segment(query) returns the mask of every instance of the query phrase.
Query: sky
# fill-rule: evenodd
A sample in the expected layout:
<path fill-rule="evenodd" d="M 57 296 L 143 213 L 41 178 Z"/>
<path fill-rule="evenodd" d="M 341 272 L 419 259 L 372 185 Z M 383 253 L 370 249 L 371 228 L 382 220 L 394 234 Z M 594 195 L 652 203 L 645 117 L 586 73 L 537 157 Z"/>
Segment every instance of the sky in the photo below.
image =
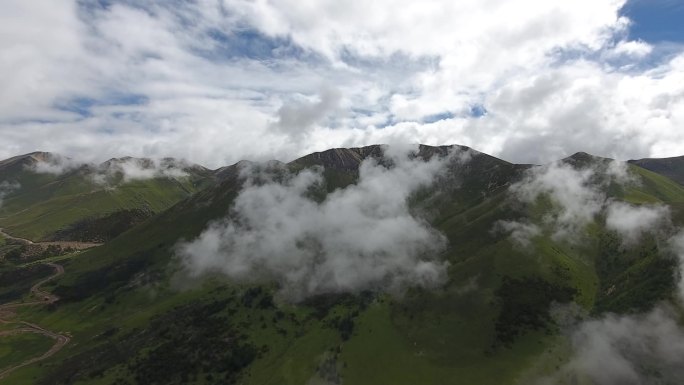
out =
<path fill-rule="evenodd" d="M 641 39 L 650 42 L 684 42 L 684 22 L 684 1 L 678 0 L 632 0 L 623 7 L 621 14 L 631 19 L 633 23 L 630 29 L 630 38 L 635 39 Z"/>
<path fill-rule="evenodd" d="M 513 162 L 544 163 L 581 151 L 619 159 L 684 155 L 684 50 L 684 0 L 476 0 L 386 1 L 282 0 L 31 0 L 4 0 L 0 10 L 0 159 L 41 149 L 86 161 L 99 161 L 119 156 L 178 157 L 216 169 L 242 159 L 287 161 L 313 151 L 382 143 L 462 144 Z"/>

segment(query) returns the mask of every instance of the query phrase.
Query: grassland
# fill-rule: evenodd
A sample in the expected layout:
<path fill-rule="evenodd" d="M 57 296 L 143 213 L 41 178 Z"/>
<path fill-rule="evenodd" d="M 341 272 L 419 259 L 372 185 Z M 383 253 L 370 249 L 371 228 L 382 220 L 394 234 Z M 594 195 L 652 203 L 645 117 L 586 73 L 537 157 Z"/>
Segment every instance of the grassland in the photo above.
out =
<path fill-rule="evenodd" d="M 50 349 L 54 343 L 52 339 L 38 334 L 25 333 L 6 336 L 1 336 L 0 351 L 0 372 L 5 368 L 18 364 L 36 356 L 39 356 Z"/>
<path fill-rule="evenodd" d="M 110 214 L 127 210 L 138 210 L 149 216 L 162 211 L 209 184 L 209 176 L 190 176 L 176 180 L 171 178 L 156 178 L 130 181 L 113 186 L 105 186 L 95 183 L 85 175 L 71 173 L 56 177 L 50 177 L 22 169 L 22 171 L 3 177 L 10 180 L 22 180 L 22 187 L 8 196 L 0 209 L 0 226 L 13 235 L 34 240 L 44 240 L 60 230 L 64 230 L 86 219 L 105 217 Z"/>

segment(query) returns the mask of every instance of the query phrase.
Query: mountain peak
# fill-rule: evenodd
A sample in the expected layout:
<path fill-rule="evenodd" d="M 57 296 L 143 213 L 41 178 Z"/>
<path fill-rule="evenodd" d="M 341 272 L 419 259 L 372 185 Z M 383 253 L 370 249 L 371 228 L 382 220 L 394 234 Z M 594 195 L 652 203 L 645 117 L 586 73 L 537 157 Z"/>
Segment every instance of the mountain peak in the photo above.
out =
<path fill-rule="evenodd" d="M 37 151 L 38 152 L 33 152 L 26 155 L 25 156 L 40 162 L 44 162 L 49 161 L 54 158 L 55 158 L 55 154 L 49 152 Z"/>
<path fill-rule="evenodd" d="M 16 156 L 0 161 L 0 168 L 5 169 L 16 167 L 24 168 L 25 167 L 31 167 L 40 162 L 49 162 L 55 159 L 61 158 L 61 156 L 53 153 L 40 151 L 34 152 Z"/>
<path fill-rule="evenodd" d="M 324 167 L 348 171 L 353 171 L 357 170 L 361 162 L 368 157 L 381 157 L 383 153 L 382 149 L 383 145 L 371 145 L 371 146 L 348 148 L 335 148 L 320 152 L 315 152 L 297 159 L 291 162 L 293 164 L 299 164 L 305 166 L 319 165 Z"/>
<path fill-rule="evenodd" d="M 560 162 L 564 163 L 569 164 L 575 167 L 586 167 L 591 165 L 602 164 L 613 161 L 613 159 L 594 155 L 584 152 L 580 151 L 568 157 L 561 159 Z"/>
<path fill-rule="evenodd" d="M 597 157 L 593 155 L 586 152 L 580 151 L 579 151 L 563 159 L 563 160 L 567 160 L 584 161 L 594 160 L 599 157 Z"/>
<path fill-rule="evenodd" d="M 291 164 L 296 164 L 306 166 L 319 165 L 328 168 L 344 171 L 356 171 L 361 163 L 368 158 L 383 158 L 384 150 L 389 146 L 385 144 L 376 144 L 362 147 L 342 148 L 335 148 L 320 152 L 315 152 L 292 161 Z M 435 155 L 446 155 L 452 149 L 456 147 L 464 151 L 473 151 L 469 147 L 456 145 L 432 146 L 420 144 L 416 156 L 426 159 L 428 159 Z"/>

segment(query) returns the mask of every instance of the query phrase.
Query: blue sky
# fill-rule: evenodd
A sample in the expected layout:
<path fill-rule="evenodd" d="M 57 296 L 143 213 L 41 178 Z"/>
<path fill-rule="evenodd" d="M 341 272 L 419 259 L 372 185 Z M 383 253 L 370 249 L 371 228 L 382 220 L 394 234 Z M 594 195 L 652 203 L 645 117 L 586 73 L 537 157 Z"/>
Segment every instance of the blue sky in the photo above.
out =
<path fill-rule="evenodd" d="M 658 43 L 669 42 L 684 43 L 684 0 L 630 0 L 623 8 L 622 13 L 631 19 L 633 23 L 629 32 L 630 37 L 634 39 L 640 39 L 652 43 Z"/>
<path fill-rule="evenodd" d="M 291 159 L 307 153 L 337 147 L 399 142 L 466 145 L 510 161 L 543 163 L 580 151 L 621 159 L 684 154 L 684 52 L 682 25 L 684 7 L 679 0 L 492 0 L 484 4 L 479 0 L 417 2 L 409 0 L 281 0 L 277 1 L 209 0 L 194 2 L 159 0 L 65 0 L 58 4 L 52 0 L 6 0 L 0 4 L 0 104 L 0 159 L 40 149 L 92 161 L 126 155 L 156 157 L 175 156 L 216 168 L 244 159 Z"/>

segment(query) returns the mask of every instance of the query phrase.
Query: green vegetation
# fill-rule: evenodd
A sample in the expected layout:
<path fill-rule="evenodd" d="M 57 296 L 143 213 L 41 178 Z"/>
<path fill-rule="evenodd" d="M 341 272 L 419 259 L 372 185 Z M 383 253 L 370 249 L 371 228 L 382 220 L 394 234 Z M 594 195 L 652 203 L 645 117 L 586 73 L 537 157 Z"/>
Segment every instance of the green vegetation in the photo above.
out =
<path fill-rule="evenodd" d="M 173 252 L 178 240 L 197 237 L 210 221 L 225 216 L 241 186 L 235 174 L 226 173 L 224 180 L 188 196 L 169 192 L 158 182 L 91 198 L 50 200 L 52 207 L 117 207 L 111 210 L 139 210 L 142 202 L 155 201 L 154 211 L 161 211 L 98 248 L 61 257 L 67 273 L 44 287 L 62 298 L 52 306 L 19 309 L 19 316 L 51 330 L 70 332 L 73 341 L 43 365 L 20 369 L 7 379 L 7 383 L 123 384 L 226 383 L 273 385 L 330 383 L 365 384 L 512 384 L 554 367 L 568 355 L 568 342 L 560 334 L 548 310 L 555 305 L 574 301 L 590 313 L 645 311 L 660 300 L 670 298 L 674 285 L 674 261 L 656 236 L 625 247 L 600 219 L 586 227 L 580 243 L 557 240 L 546 229 L 531 239 L 529 247 L 517 247 L 506 235 L 492 230 L 496 221 L 525 219 L 542 226 L 551 204 L 548 199 L 525 205 L 511 201 L 506 190 L 527 169 L 482 154 L 465 167 L 456 167 L 433 187 L 419 192 L 411 201 L 413 209 L 424 214 L 449 240 L 449 246 L 440 257 L 449 263 L 447 283 L 434 291 L 414 288 L 396 297 L 373 292 L 316 296 L 296 305 L 281 300 L 274 285 L 239 285 L 214 276 L 199 280 L 185 276 Z M 684 188 L 660 175 L 631 166 L 641 183 L 627 188 L 605 187 L 609 197 L 636 203 L 662 202 L 672 206 L 675 223 L 682 223 L 680 204 L 684 201 Z M 296 169 L 316 164 L 325 167 L 326 188 L 311 193 L 322 200 L 326 193 L 356 181 L 358 160 L 375 152 L 360 149 L 349 155 L 343 151 L 306 157 L 290 166 Z M 33 283 L 50 273 L 37 265 L 22 267 L 7 264 L 0 273 L 15 279 L 0 287 L 0 296 L 22 298 Z M 56 225 L 35 223 L 42 203 L 12 219 L 28 234 L 46 234 Z"/>
<path fill-rule="evenodd" d="M 553 322 L 550 313 L 550 307 L 553 302 L 560 303 L 568 303 L 574 299 L 576 292 L 574 288 L 561 286 L 552 284 L 540 278 L 512 279 L 506 277 L 496 292 L 500 309 L 495 325 L 496 341 L 495 346 L 501 345 L 509 347 L 519 336 L 531 331 L 543 330 L 549 333 L 551 332 L 550 326 Z"/>
<path fill-rule="evenodd" d="M 35 155 L 30 154 L 0 162 L 0 174 L 3 180 L 15 183 L 17 187 L 6 196 L 0 209 L 0 226 L 12 235 L 34 240 L 61 239 L 71 236 L 83 241 L 101 241 L 110 239 L 145 219 L 168 208 L 179 201 L 213 183 L 214 178 L 211 171 L 196 167 L 187 169 L 188 176 L 176 179 L 163 177 L 126 181 L 119 177 L 112 186 L 95 182 L 91 169 L 87 166 L 58 175 L 37 173 L 30 168 L 36 163 Z"/>
<path fill-rule="evenodd" d="M 35 203 L 27 202 L 24 196 L 19 196 L 14 199 L 7 199 L 4 219 L 0 219 L 0 225 L 13 235 L 36 240 L 47 238 L 56 232 L 67 228 L 89 218 L 99 218 L 123 210 L 143 209 L 151 213 L 159 212 L 191 194 L 195 190 L 181 184 L 174 180 L 164 179 L 153 179 L 148 181 L 132 182 L 112 190 L 100 189 L 91 192 L 92 186 L 77 193 L 63 195 L 58 191 L 49 199 Z M 43 188 L 52 188 L 52 184 Z"/>
<path fill-rule="evenodd" d="M 597 272 L 601 278 L 601 286 L 594 311 L 623 313 L 645 311 L 660 301 L 670 299 L 676 286 L 676 278 L 674 273 L 677 262 L 675 258 L 668 258 L 666 252 L 662 251 L 656 239 L 649 238 L 636 245 L 623 246 L 617 236 L 612 233 L 603 233 L 600 239 L 599 249 L 600 254 L 596 261 Z"/>
<path fill-rule="evenodd" d="M 53 339 L 38 334 L 30 333 L 20 333 L 7 336 L 0 336 L 0 371 L 13 365 L 21 364 L 23 362 L 36 356 L 40 356 L 50 349 L 54 343 Z"/>
<path fill-rule="evenodd" d="M 684 156 L 679 157 L 656 159 L 649 159 L 633 160 L 629 162 L 643 168 L 655 172 L 681 184 L 684 184 Z"/>
<path fill-rule="evenodd" d="M 0 267 L 0 304 L 21 300 L 29 291 L 32 285 L 41 279 L 49 276 L 52 272 L 52 268 L 44 265 L 37 265 L 26 268 L 16 268 L 5 264 Z"/>

